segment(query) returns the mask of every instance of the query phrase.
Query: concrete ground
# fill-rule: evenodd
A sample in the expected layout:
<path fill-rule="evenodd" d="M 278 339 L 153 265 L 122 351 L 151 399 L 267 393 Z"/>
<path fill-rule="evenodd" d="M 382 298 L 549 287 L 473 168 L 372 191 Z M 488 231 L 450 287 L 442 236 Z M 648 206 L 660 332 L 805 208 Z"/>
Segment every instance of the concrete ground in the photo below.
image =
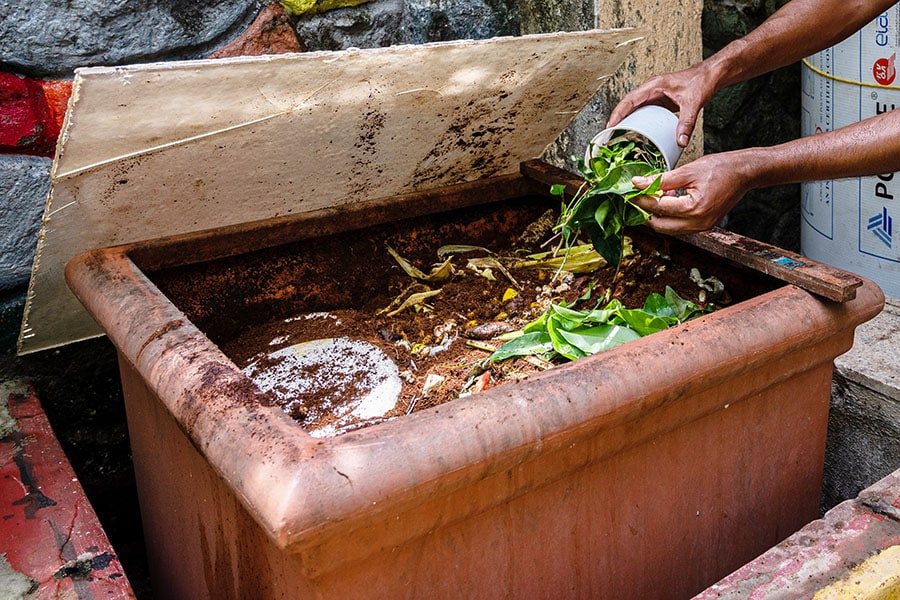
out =
<path fill-rule="evenodd" d="M 864 488 L 900 468 L 900 299 L 887 298 L 884 310 L 874 319 L 864 324 L 857 329 L 853 348 L 835 361 L 825 472 L 823 480 L 823 508 L 828 509 L 847 499 L 853 498 Z"/>
<path fill-rule="evenodd" d="M 855 499 L 846 501 L 829 511 L 823 518 L 813 522 L 778 545 L 697 596 L 694 600 L 741 600 L 749 598 L 771 600 L 794 600 L 809 598 L 816 600 L 889 600 L 900 598 L 900 472 L 895 472 L 865 490 Z"/>

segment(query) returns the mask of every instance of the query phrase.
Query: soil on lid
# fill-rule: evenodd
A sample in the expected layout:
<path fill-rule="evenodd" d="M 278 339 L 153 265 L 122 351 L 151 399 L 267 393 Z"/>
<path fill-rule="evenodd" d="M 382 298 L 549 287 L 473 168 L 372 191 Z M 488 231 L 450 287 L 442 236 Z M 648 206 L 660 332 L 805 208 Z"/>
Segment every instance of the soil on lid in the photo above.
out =
<path fill-rule="evenodd" d="M 634 239 L 633 254 L 624 259 L 618 272 L 606 266 L 590 274 L 567 275 L 556 281 L 552 270 L 509 270 L 515 283 L 497 271 L 493 281 L 465 268 L 467 259 L 478 254 L 457 255 L 453 262 L 456 271 L 449 281 L 428 286 L 442 291 L 417 309 L 408 309 L 391 316 L 376 309 L 387 307 L 400 292 L 415 282 L 398 266 L 385 286 L 366 307 L 301 313 L 252 327 L 233 339 L 219 343 L 240 369 L 277 349 L 307 341 L 341 337 L 373 343 L 395 362 L 404 382 L 395 407 L 381 417 L 356 422 L 340 431 L 362 427 L 451 401 L 465 401 L 473 394 L 554 366 L 540 359 L 513 359 L 497 363 L 489 362 L 490 350 L 502 344 L 490 335 L 519 328 L 542 313 L 551 301 L 580 309 L 597 307 L 607 289 L 628 307 L 641 308 L 650 292 L 662 293 L 670 285 L 681 297 L 698 303 L 703 292 L 690 275 L 691 266 L 679 266 L 660 250 L 656 238 Z M 292 399 L 289 413 L 302 425 L 314 425 L 306 422 L 308 415 L 320 415 L 322 394 L 313 392 Z M 349 401 L 370 391 L 364 376 L 353 378 L 344 391 Z M 328 387 L 327 372 L 294 374 L 299 377 L 322 377 L 321 388 Z M 717 301 L 716 307 L 730 303 L 728 290 Z M 315 421 L 316 429 L 328 425 L 327 418 Z M 420 270 L 428 272 L 432 264 L 415 263 Z M 256 365 L 272 366 L 268 357 Z M 590 298 L 579 301 L 591 287 Z M 701 272 L 703 278 L 716 273 Z M 446 243 L 466 243 L 449 239 Z"/>

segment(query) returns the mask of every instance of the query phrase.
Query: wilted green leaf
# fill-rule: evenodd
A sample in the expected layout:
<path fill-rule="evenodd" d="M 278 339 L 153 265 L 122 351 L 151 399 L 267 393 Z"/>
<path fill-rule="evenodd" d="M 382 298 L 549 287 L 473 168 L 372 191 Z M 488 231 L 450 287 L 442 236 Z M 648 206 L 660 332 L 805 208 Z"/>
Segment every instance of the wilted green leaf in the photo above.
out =
<path fill-rule="evenodd" d="M 578 244 L 568 249 L 568 257 L 564 254 L 556 255 L 555 251 L 529 255 L 524 259 L 515 260 L 508 263 L 509 268 L 531 270 L 543 269 L 550 270 L 558 270 L 564 267 L 566 271 L 573 273 L 590 273 L 607 264 L 606 260 L 598 254 L 591 244 Z"/>
<path fill-rule="evenodd" d="M 449 259 L 443 263 L 434 267 L 430 273 L 426 274 L 412 264 L 404 258 L 392 248 L 388 245 L 387 250 L 395 260 L 407 274 L 415 279 L 432 283 L 437 283 L 445 281 L 451 277 L 453 272 L 451 262 Z"/>
<path fill-rule="evenodd" d="M 448 255 L 457 254 L 461 254 L 476 251 L 483 252 L 488 255 L 493 256 L 494 252 L 486 248 L 472 245 L 445 245 L 438 248 L 437 252 L 438 258 L 443 258 Z"/>
<path fill-rule="evenodd" d="M 387 313 L 387 316 L 393 316 L 409 308 L 421 305 L 424 301 L 441 293 L 441 289 L 412 294 L 401 303 L 399 307 Z"/>
<path fill-rule="evenodd" d="M 552 350 L 552 344 L 549 334 L 545 331 L 534 331 L 522 335 L 501 345 L 491 357 L 492 361 L 497 362 L 518 356 L 538 355 Z"/>
<path fill-rule="evenodd" d="M 703 311 L 694 303 L 684 299 L 677 294 L 671 287 L 667 286 L 665 290 L 665 298 L 673 308 L 676 318 L 680 321 L 684 321 Z"/>

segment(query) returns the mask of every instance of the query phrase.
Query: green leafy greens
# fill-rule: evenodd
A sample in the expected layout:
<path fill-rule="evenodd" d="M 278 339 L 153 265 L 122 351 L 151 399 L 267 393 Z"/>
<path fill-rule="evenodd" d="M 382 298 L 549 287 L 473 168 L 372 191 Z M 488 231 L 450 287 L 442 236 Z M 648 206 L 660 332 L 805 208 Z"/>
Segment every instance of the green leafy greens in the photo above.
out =
<path fill-rule="evenodd" d="M 617 267 L 623 255 L 624 239 L 624 228 L 642 224 L 650 218 L 650 214 L 631 202 L 638 195 L 654 195 L 659 192 L 660 176 L 647 189 L 638 189 L 631 181 L 633 177 L 659 175 L 666 169 L 664 158 L 655 147 L 627 133 L 613 139 L 604 146 L 592 148 L 596 153 L 587 165 L 583 159 L 573 157 L 579 171 L 583 174 L 585 182 L 567 205 L 563 200 L 560 216 L 554 229 L 561 233 L 561 241 L 567 250 L 573 246 L 580 232 L 586 232 L 596 250 L 610 266 Z M 553 185 L 550 193 L 563 197 L 565 185 Z"/>
<path fill-rule="evenodd" d="M 566 249 L 562 264 L 577 245 L 577 238 L 582 232 L 587 234 L 595 250 L 612 267 L 618 269 L 627 245 L 624 228 L 639 225 L 647 221 L 651 215 L 632 202 L 639 195 L 659 195 L 661 174 L 666 168 L 665 159 L 655 146 L 632 134 L 622 133 L 602 147 L 596 148 L 589 162 L 573 157 L 585 181 L 569 202 L 563 201 L 559 218 L 554 228 L 561 237 L 560 245 Z M 602 308 L 576 310 L 563 304 L 551 304 L 549 309 L 522 329 L 505 336 L 506 342 L 491 355 L 491 360 L 497 362 L 518 356 L 539 356 L 548 360 L 573 360 L 609 349 L 624 343 L 668 328 L 710 311 L 711 307 L 703 307 L 682 298 L 668 285 L 664 294 L 653 293 L 649 295 L 642 309 L 628 309 L 619 299 L 608 300 Z M 657 176 L 647 189 L 639 189 L 631 182 L 635 176 Z M 555 185 L 550 189 L 552 194 L 564 197 L 565 185 Z"/>
<path fill-rule="evenodd" d="M 573 360 L 605 350 L 678 324 L 706 312 L 706 309 L 680 297 L 672 288 L 667 286 L 664 295 L 653 293 L 648 296 L 643 309 L 628 309 L 617 299 L 610 300 L 604 307 L 580 311 L 569 308 L 563 304 L 552 304 L 549 310 L 520 330 L 507 335 L 512 338 L 499 347 L 491 356 L 491 361 L 498 362 L 512 357 L 537 355 L 550 360 L 560 358 Z"/>

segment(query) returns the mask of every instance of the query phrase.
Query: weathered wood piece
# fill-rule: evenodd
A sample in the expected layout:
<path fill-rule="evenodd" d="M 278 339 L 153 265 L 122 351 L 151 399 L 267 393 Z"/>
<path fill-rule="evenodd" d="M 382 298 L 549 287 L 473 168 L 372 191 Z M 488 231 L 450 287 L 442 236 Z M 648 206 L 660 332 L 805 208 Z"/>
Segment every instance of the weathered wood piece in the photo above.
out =
<path fill-rule="evenodd" d="M 830 300 L 838 302 L 845 302 L 856 298 L 856 289 L 863 284 L 861 277 L 813 260 L 801 255 L 718 228 L 714 228 L 705 232 L 680 236 L 682 240 L 712 253 L 729 259 L 772 276 Z"/>

